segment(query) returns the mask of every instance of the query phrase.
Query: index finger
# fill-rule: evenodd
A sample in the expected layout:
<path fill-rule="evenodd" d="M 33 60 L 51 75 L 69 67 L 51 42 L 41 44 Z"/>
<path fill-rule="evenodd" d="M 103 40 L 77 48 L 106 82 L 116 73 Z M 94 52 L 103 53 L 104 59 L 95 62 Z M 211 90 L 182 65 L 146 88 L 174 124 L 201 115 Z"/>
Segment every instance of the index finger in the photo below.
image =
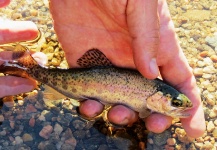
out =
<path fill-rule="evenodd" d="M 10 21 L 0 20 L 0 44 L 10 43 L 22 41 L 26 41 L 31 40 L 36 38 L 38 34 L 38 30 L 36 25 L 33 22 L 29 21 Z"/>
<path fill-rule="evenodd" d="M 10 2 L 10 0 L 0 0 L 0 8 L 3 7 L 7 6 Z"/>
<path fill-rule="evenodd" d="M 165 0 L 160 0 L 161 4 L 159 10 L 160 18 L 166 18 L 163 20 L 161 20 L 161 26 L 163 26 L 161 33 L 161 37 L 160 41 L 159 52 L 164 54 L 162 55 L 158 55 L 159 62 L 160 66 L 160 71 L 163 78 L 177 89 L 183 93 L 192 101 L 193 105 L 192 109 L 187 111 L 192 115 L 189 118 L 181 119 L 182 124 L 185 130 L 189 136 L 194 137 L 199 137 L 204 133 L 205 129 L 205 122 L 203 110 L 201 101 L 200 97 L 200 93 L 196 84 L 196 81 L 193 75 L 192 71 L 182 50 L 179 44 L 177 39 L 172 21 L 170 17 L 169 11 Z M 167 60 L 165 62 L 165 56 L 169 56 Z M 167 18 L 164 17 L 167 16 Z"/>

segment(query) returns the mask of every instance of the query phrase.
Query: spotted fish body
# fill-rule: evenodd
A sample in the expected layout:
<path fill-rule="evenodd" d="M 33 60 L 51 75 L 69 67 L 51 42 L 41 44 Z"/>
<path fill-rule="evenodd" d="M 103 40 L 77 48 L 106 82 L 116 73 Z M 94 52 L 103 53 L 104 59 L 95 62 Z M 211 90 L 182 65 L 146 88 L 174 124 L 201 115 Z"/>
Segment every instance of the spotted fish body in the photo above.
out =
<path fill-rule="evenodd" d="M 143 118 L 149 115 L 151 111 L 159 112 L 165 114 L 175 117 L 186 117 L 187 115 L 183 113 L 184 110 L 192 107 L 191 101 L 185 96 L 176 90 L 172 87 L 166 84 L 162 81 L 158 79 L 154 80 L 150 80 L 143 77 L 138 71 L 134 70 L 119 68 L 111 66 L 101 67 L 95 67 L 89 66 L 89 68 L 58 69 L 50 69 L 42 67 L 31 60 L 30 56 L 26 57 L 18 60 L 18 65 L 23 65 L 21 66 L 26 68 L 24 70 L 20 68 L 18 69 L 16 65 L 5 65 L 0 67 L 0 71 L 9 74 L 16 75 L 26 77 L 28 75 L 41 82 L 50 86 L 55 89 L 59 92 L 68 97 L 79 100 L 91 99 L 100 101 L 101 103 L 109 105 L 122 104 L 129 107 L 134 110 L 138 112 L 140 117 Z M 20 74 L 21 70 L 27 74 L 25 75 Z M 81 64 L 83 60 L 79 58 L 78 62 Z M 154 105 L 158 103 L 161 105 Z"/>

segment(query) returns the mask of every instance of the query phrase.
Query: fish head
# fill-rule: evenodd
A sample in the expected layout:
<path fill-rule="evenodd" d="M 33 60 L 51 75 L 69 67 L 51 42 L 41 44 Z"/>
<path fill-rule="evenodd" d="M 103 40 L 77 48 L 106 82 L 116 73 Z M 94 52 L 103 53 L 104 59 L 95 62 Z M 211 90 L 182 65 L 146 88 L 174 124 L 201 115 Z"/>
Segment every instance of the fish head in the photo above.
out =
<path fill-rule="evenodd" d="M 182 94 L 177 91 L 173 91 L 176 93 L 167 93 L 160 91 L 159 91 L 147 98 L 147 106 L 151 111 L 160 113 L 164 114 L 168 116 L 181 118 L 185 118 L 190 116 L 191 115 L 187 113 L 184 111 L 193 107 L 193 106 L 192 102 L 183 94 Z"/>

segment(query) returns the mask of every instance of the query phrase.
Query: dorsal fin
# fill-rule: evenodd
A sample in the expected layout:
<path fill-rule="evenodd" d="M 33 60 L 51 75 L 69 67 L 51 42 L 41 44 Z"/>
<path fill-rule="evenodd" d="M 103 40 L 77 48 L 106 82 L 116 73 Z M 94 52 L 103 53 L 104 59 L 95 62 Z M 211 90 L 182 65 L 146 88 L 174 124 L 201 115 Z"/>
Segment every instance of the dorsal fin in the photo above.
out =
<path fill-rule="evenodd" d="M 90 49 L 92 50 L 88 50 L 82 57 L 77 60 L 77 64 L 82 67 L 87 68 L 101 66 L 112 66 L 112 64 L 108 58 L 100 51 L 97 49 Z"/>

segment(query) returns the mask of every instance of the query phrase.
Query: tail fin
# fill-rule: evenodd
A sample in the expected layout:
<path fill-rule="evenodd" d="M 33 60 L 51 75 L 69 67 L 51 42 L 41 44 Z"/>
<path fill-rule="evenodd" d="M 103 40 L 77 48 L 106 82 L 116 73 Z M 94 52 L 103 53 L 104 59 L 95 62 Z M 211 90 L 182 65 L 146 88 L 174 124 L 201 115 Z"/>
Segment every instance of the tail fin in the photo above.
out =
<path fill-rule="evenodd" d="M 25 68 L 31 68 L 38 65 L 38 64 L 31 55 L 31 53 L 29 51 L 26 47 L 19 44 L 18 43 L 15 47 L 15 50 L 14 48 L 12 59 L 17 61 L 19 66 L 21 66 Z"/>

